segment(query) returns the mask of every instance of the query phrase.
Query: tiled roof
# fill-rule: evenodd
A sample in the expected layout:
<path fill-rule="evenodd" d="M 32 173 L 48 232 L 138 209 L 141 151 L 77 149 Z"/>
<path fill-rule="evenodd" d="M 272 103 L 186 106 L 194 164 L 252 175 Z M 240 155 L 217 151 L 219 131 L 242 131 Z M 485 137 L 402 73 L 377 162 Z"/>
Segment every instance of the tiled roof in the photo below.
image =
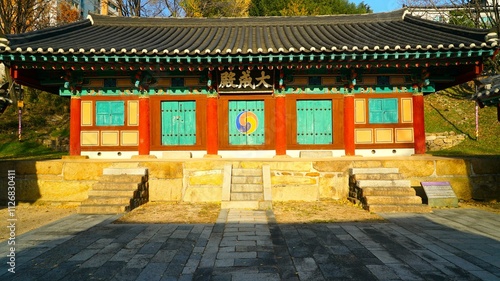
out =
<path fill-rule="evenodd" d="M 295 17 L 213 18 L 133 18 L 92 15 L 86 20 L 63 26 L 23 34 L 7 36 L 8 45 L 0 44 L 0 53 L 84 54 L 89 55 L 181 55 L 194 56 L 287 54 L 308 53 L 339 53 L 352 52 L 356 53 L 375 52 L 434 51 L 491 49 L 498 45 L 497 36 L 485 30 L 472 29 L 428 21 L 408 15 L 405 9 L 392 12 L 372 14 Z"/>
<path fill-rule="evenodd" d="M 485 106 L 498 105 L 500 102 L 500 75 L 491 76 L 483 79 L 476 80 L 477 90 L 472 99 L 477 101 L 481 107 Z"/>

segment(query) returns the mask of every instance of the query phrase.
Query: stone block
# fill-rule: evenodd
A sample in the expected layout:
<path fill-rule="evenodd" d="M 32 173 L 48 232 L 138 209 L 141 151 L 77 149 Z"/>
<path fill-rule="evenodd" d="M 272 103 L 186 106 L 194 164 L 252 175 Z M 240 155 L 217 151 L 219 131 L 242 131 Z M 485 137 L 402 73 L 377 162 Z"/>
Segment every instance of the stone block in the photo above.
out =
<path fill-rule="evenodd" d="M 348 197 L 349 187 L 348 183 L 348 179 L 344 177 L 319 177 L 319 195 L 320 199 L 343 199 Z"/>
<path fill-rule="evenodd" d="M 84 201 L 87 197 L 88 191 L 92 188 L 92 184 L 96 181 L 38 181 L 38 187 L 41 197 L 40 199 L 46 201 L 68 201 L 79 202 Z"/>
<path fill-rule="evenodd" d="M 365 158 L 360 158 L 362 159 L 357 159 L 354 161 L 352 161 L 352 167 L 357 168 L 370 168 L 383 167 L 383 162 L 378 160 L 369 160 Z"/>
<path fill-rule="evenodd" d="M 453 159 L 437 159 L 436 161 L 435 159 L 436 165 L 436 174 L 438 177 L 441 176 L 468 176 L 467 162 L 465 160 L 461 159 L 451 160 Z"/>
<path fill-rule="evenodd" d="M 473 187 L 472 194 L 473 199 L 489 201 L 494 201 L 492 200 L 500 201 L 500 175 L 489 175 L 485 176 L 475 176 L 471 178 L 471 182 Z"/>
<path fill-rule="evenodd" d="M 384 167 L 395 167 L 399 168 L 399 173 L 403 174 L 406 177 L 426 177 L 434 175 L 435 168 L 434 161 L 430 160 L 411 160 L 403 161 L 391 160 L 387 160 L 383 162 Z"/>
<path fill-rule="evenodd" d="M 14 170 L 15 172 L 16 168 L 16 161 L 0 161 L 0 175 L 2 175 L 0 178 L 0 179 L 4 177 L 4 175 L 7 175 L 9 170 Z M 17 175 L 17 171 L 16 170 L 16 175 Z"/>
<path fill-rule="evenodd" d="M 275 201 L 315 201 L 319 200 L 319 191 L 317 186 L 291 185 L 281 185 L 277 186 L 272 186 L 272 200 Z"/>
<path fill-rule="evenodd" d="M 243 161 L 238 163 L 240 164 L 236 166 L 234 166 L 234 168 L 251 169 L 262 169 L 262 166 L 266 163 L 264 163 L 260 161 Z"/>
<path fill-rule="evenodd" d="M 321 172 L 333 172 L 346 173 L 352 166 L 352 161 L 338 160 L 340 161 L 316 161 L 312 163 L 314 170 Z"/>
<path fill-rule="evenodd" d="M 168 179 L 183 178 L 183 162 L 158 161 L 142 162 L 138 166 L 148 168 L 149 172 L 149 177 L 157 179 Z"/>
<path fill-rule="evenodd" d="M 190 187 L 186 188 L 183 198 L 183 201 L 190 202 L 221 202 L 222 194 L 222 187 L 209 187 L 203 186 L 205 187 Z"/>
<path fill-rule="evenodd" d="M 103 175 L 137 175 L 144 176 L 148 175 L 148 169 L 146 168 L 122 168 L 110 167 L 112 168 L 107 168 L 103 169 Z"/>
<path fill-rule="evenodd" d="M 311 185 L 316 185 L 318 181 L 316 177 L 296 176 L 272 176 L 271 179 L 271 184 L 274 185 L 306 185 L 304 186 Z"/>
<path fill-rule="evenodd" d="M 223 176 L 222 171 L 212 171 L 210 172 L 206 172 L 202 174 L 193 175 L 189 176 L 189 185 L 193 186 L 194 185 L 207 185 L 222 186 L 223 182 Z"/>
<path fill-rule="evenodd" d="M 189 170 L 222 170 L 224 169 L 224 165 L 228 163 L 227 162 L 220 160 L 216 159 L 212 159 L 210 160 L 204 160 L 194 161 L 196 160 L 188 161 L 184 162 L 184 169 Z"/>
<path fill-rule="evenodd" d="M 37 161 L 36 164 L 36 168 L 37 174 L 58 175 L 62 175 L 63 165 L 64 162 L 57 160 L 55 161 Z"/>
<path fill-rule="evenodd" d="M 63 165 L 63 173 L 64 179 L 69 181 L 74 180 L 96 180 L 102 175 L 103 169 L 111 166 L 113 164 L 110 162 L 91 162 L 87 160 L 82 162 L 65 162 Z"/>
<path fill-rule="evenodd" d="M 183 179 L 149 179 L 149 201 L 155 202 L 156 201 L 180 201 L 182 198 Z"/>
<path fill-rule="evenodd" d="M 33 202 L 37 201 L 41 197 L 37 181 L 35 177 L 31 177 L 28 179 L 22 176 L 20 177 L 16 175 L 15 185 L 16 191 L 15 198 L 16 196 L 16 201 L 25 202 Z M 8 182 L 6 178 L 0 176 L 0 201 L 7 201 L 8 191 Z"/>
<path fill-rule="evenodd" d="M 91 189 L 92 185 L 96 181 L 79 181 L 47 180 L 42 180 L 34 178 L 19 178 L 16 182 L 16 200 L 24 202 L 35 202 L 40 200 L 50 202 L 50 201 L 57 202 L 80 202 L 86 200 L 88 190 Z M 2 196 L 8 194 L 2 190 L 0 200 L 6 200 L 6 196 Z"/>
<path fill-rule="evenodd" d="M 285 161 L 287 162 L 269 162 L 270 170 L 273 171 L 300 171 L 307 172 L 312 171 L 312 162 L 306 162 L 308 161 L 302 162 L 291 162 Z"/>
<path fill-rule="evenodd" d="M 16 161 L 16 174 L 22 175 L 37 174 L 47 174 L 58 175 L 62 174 L 63 161 L 58 160 L 54 160 L 50 161 Z"/>
<path fill-rule="evenodd" d="M 473 173 L 477 175 L 494 174 L 500 174 L 500 165 L 497 164 L 500 163 L 500 158 L 496 157 L 492 157 L 494 158 L 482 158 L 472 159 L 468 160 L 470 163 L 472 167 Z"/>

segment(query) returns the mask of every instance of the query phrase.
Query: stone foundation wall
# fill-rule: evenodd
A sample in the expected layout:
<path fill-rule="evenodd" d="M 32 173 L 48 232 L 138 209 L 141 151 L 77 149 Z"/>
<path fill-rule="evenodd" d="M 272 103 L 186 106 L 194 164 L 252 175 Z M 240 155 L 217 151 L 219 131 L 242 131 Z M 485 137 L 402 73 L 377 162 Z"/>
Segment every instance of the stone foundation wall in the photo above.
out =
<path fill-rule="evenodd" d="M 465 140 L 466 136 L 465 134 L 457 134 L 451 130 L 450 132 L 438 133 L 426 133 L 426 145 L 427 151 L 436 151 L 452 147 L 460 143 Z"/>
<path fill-rule="evenodd" d="M 147 167 L 149 171 L 149 187 L 150 201 L 221 202 L 224 165 L 231 164 L 236 168 L 262 168 L 262 165 L 269 165 L 271 173 L 272 197 L 274 201 L 313 201 L 325 199 L 344 199 L 348 196 L 350 168 L 376 167 L 386 167 L 399 168 L 400 172 L 416 187 L 423 181 L 449 181 L 459 199 L 500 200 L 500 157 L 472 158 L 461 159 L 457 158 L 445 158 L 423 156 L 371 159 L 357 158 L 333 158 L 315 161 L 296 159 L 257 161 L 245 161 L 218 159 L 180 160 L 164 161 L 166 160 L 123 161 L 127 166 L 131 163 L 140 167 Z M 16 174 L 16 200 L 26 202 L 44 201 L 78 204 L 87 198 L 87 193 L 102 174 L 103 169 L 121 164 L 115 161 L 87 160 L 19 161 L 0 161 L 0 201 L 7 201 L 8 171 L 13 169 Z"/>

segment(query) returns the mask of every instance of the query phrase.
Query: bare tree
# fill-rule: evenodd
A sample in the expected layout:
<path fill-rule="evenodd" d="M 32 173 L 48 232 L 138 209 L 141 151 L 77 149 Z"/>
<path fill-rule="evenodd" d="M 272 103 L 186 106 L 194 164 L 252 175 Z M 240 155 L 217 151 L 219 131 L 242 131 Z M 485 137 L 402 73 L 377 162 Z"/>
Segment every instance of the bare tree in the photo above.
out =
<path fill-rule="evenodd" d="M 439 19 L 444 22 L 476 28 L 489 29 L 500 37 L 500 9 L 499 5 L 500 0 L 400 0 L 402 5 L 408 7 L 409 11 L 414 15 L 423 17 L 429 19 Z M 489 74 L 500 73 L 500 55 L 493 59 L 486 62 L 486 70 Z"/>
<path fill-rule="evenodd" d="M 165 6 L 169 13 L 169 16 L 172 17 L 182 17 L 186 15 L 186 14 L 181 4 L 182 0 L 164 0 Z"/>
<path fill-rule="evenodd" d="M 167 10 L 166 3 L 162 0 L 107 0 L 115 6 L 120 16 L 129 17 L 152 17 L 167 16 L 169 15 Z"/>
<path fill-rule="evenodd" d="M 447 22 L 464 25 L 471 27 L 487 29 L 493 29 L 500 34 L 500 28 L 499 24 L 500 16 L 499 0 L 400 0 L 401 4 L 409 9 L 410 12 L 416 15 L 425 16 L 430 14 L 434 15 L 439 14 Z"/>
<path fill-rule="evenodd" d="M 0 37 L 3 37 L 7 34 L 17 34 L 40 29 L 56 24 L 55 19 L 52 18 L 51 12 L 54 8 L 54 2 L 47 0 L 0 0 Z M 9 93 L 10 97 L 13 101 L 18 101 L 13 87 L 12 78 L 10 75 L 10 70 L 9 65 L 5 65 L 5 79 L 10 85 Z"/>
<path fill-rule="evenodd" d="M 50 12 L 53 7 L 53 2 L 45 0 L 0 0 L 0 31 L 4 34 L 15 34 L 40 29 L 51 25 Z"/>

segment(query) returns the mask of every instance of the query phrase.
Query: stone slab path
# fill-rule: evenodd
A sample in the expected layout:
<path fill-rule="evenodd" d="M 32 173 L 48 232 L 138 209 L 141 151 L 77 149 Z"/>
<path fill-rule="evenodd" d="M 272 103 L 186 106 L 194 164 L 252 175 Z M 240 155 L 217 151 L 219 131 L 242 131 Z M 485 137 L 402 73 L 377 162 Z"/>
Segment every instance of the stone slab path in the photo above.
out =
<path fill-rule="evenodd" d="M 500 280 L 500 215 L 474 209 L 441 209 L 429 214 L 382 214 L 387 220 L 383 222 L 365 222 L 302 224 L 277 224 L 272 211 L 225 210 L 220 213 L 216 224 L 113 224 L 118 216 L 104 215 L 73 215 L 25 234 L 16 237 L 16 248 L 15 273 L 8 272 L 7 243 L 1 243 L 2 253 L 0 260 L 0 280 L 224 280 Z"/>

